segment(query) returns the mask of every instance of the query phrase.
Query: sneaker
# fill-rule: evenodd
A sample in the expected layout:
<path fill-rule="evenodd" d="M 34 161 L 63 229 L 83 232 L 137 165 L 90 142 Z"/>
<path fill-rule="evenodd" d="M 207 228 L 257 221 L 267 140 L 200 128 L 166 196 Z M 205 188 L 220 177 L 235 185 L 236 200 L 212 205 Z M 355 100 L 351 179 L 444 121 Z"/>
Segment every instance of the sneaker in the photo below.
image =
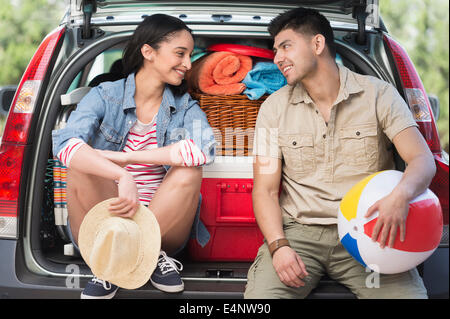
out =
<path fill-rule="evenodd" d="M 151 277 L 150 280 L 153 286 L 161 291 L 173 293 L 176 292 L 180 292 L 184 290 L 184 284 L 180 276 L 180 271 L 182 271 L 183 267 L 181 263 L 175 259 L 167 256 L 167 254 L 161 250 L 156 268 Z"/>
<path fill-rule="evenodd" d="M 113 298 L 117 291 L 119 287 L 108 282 L 100 279 L 94 276 L 88 283 L 81 294 L 81 299 L 109 299 Z"/>

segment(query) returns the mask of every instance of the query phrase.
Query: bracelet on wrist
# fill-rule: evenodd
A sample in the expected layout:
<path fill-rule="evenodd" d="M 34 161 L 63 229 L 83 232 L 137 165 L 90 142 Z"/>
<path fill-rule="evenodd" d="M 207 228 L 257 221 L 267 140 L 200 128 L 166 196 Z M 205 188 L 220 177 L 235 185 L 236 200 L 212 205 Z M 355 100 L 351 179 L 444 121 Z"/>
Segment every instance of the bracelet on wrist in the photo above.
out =
<path fill-rule="evenodd" d="M 275 240 L 269 244 L 269 251 L 272 257 L 273 257 L 274 253 L 280 248 L 286 246 L 290 247 L 289 241 L 285 238 L 281 238 Z"/>

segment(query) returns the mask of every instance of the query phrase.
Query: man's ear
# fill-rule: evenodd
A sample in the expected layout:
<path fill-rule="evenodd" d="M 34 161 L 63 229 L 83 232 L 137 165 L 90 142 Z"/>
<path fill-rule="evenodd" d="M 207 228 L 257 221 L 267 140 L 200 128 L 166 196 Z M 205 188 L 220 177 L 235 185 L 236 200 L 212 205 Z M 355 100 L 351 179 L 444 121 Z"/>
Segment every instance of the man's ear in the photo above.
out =
<path fill-rule="evenodd" d="M 153 60 L 153 56 L 155 51 L 154 50 L 150 45 L 146 44 L 144 44 L 141 48 L 141 53 L 145 60 L 147 60 L 151 62 Z"/>
<path fill-rule="evenodd" d="M 314 36 L 312 40 L 313 42 L 313 47 L 316 54 L 317 55 L 321 55 L 325 50 L 326 44 L 324 35 L 318 34 Z"/>

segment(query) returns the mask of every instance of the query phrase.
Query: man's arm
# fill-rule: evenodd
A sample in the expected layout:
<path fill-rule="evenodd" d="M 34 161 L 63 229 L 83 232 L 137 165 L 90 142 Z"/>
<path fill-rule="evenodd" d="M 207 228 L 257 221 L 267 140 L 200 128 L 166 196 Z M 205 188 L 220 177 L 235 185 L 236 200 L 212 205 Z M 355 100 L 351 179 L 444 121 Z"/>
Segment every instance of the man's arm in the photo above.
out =
<path fill-rule="evenodd" d="M 404 172 L 402 179 L 389 195 L 381 199 L 369 208 L 365 217 L 369 217 L 378 210 L 379 214 L 378 220 L 374 228 L 372 235 L 372 240 L 376 240 L 379 236 L 381 231 L 380 243 L 381 249 L 385 247 L 389 235 L 388 247 L 393 247 L 398 228 L 400 228 L 400 240 L 404 241 L 406 233 L 406 220 L 409 208 L 409 202 L 417 196 L 424 192 L 430 184 L 436 170 L 434 159 L 423 137 L 416 127 L 408 127 L 400 132 L 393 138 L 393 142 L 401 158 L 406 162 L 407 166 Z"/>
<path fill-rule="evenodd" d="M 279 203 L 279 189 L 281 177 L 281 159 L 269 157 L 255 156 L 255 161 L 253 169 L 254 173 L 254 186 L 252 195 L 254 212 L 258 225 L 268 244 L 280 238 L 285 238 L 281 211 Z M 296 252 L 288 246 L 284 246 L 275 251 L 273 255 L 273 265 L 281 281 L 287 286 L 296 287 L 304 286 L 302 279 L 308 275 L 304 264 Z"/>
<path fill-rule="evenodd" d="M 270 243 L 277 239 L 284 238 L 283 226 L 281 210 L 279 203 L 279 189 L 281 178 L 281 160 L 279 159 L 268 157 L 256 156 L 253 169 L 254 175 L 254 183 L 252 195 L 254 211 L 257 223 L 267 242 Z M 272 167 L 276 170 L 267 170 L 267 167 Z"/>

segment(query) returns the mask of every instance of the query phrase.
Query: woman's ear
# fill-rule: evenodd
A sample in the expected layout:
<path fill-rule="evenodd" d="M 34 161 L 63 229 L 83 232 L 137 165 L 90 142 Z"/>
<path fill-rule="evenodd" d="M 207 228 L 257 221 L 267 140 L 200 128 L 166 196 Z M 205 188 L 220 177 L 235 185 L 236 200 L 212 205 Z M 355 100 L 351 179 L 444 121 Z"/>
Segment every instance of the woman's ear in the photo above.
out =
<path fill-rule="evenodd" d="M 141 48 L 141 53 L 145 60 L 147 60 L 151 62 L 153 61 L 154 50 L 150 45 L 146 44 L 144 44 Z"/>

